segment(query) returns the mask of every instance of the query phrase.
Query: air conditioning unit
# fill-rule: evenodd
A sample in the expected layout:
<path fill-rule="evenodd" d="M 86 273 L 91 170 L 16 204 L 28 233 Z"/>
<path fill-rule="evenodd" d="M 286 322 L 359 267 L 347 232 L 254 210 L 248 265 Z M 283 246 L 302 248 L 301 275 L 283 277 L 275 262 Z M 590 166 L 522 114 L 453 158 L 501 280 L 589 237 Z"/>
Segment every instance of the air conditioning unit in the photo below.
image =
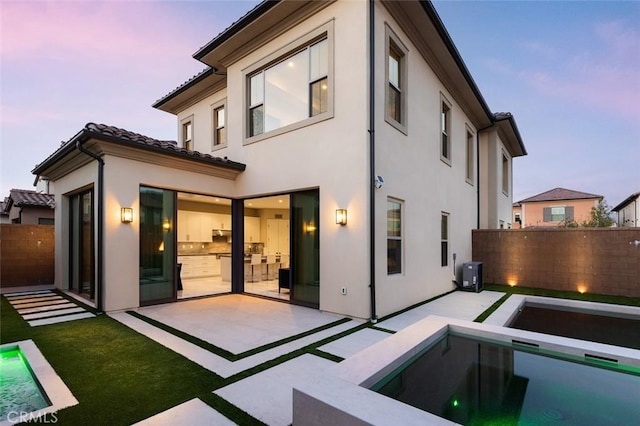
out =
<path fill-rule="evenodd" d="M 466 291 L 471 291 L 480 292 L 483 287 L 482 271 L 483 267 L 483 262 L 468 262 L 463 264 L 463 274 L 462 285 L 459 289 Z"/>

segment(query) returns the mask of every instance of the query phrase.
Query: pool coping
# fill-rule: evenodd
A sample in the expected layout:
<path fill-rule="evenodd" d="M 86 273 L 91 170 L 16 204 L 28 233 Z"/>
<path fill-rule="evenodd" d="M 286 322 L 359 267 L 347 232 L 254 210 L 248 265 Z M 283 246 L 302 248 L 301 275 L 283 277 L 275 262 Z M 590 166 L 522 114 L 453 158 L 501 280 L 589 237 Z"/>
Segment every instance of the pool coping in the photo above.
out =
<path fill-rule="evenodd" d="M 483 324 L 506 326 L 516 317 L 522 307 L 526 304 L 538 307 L 550 306 L 555 306 L 560 307 L 564 310 L 602 314 L 604 313 L 624 318 L 631 318 L 640 320 L 640 307 L 627 305 L 622 305 L 594 302 L 539 296 L 513 294 L 494 312 L 487 318 L 483 322 Z"/>
<path fill-rule="evenodd" d="M 455 423 L 374 392 L 368 389 L 411 358 L 449 332 L 459 335 L 476 337 L 502 342 L 511 346 L 514 340 L 538 346 L 538 350 L 564 353 L 572 357 L 584 358 L 586 354 L 592 357 L 617 360 L 621 364 L 640 368 L 640 350 L 626 348 L 503 327 L 431 315 L 347 359 L 313 380 L 294 384 L 293 395 L 293 421 L 316 426 L 326 424 L 329 418 L 334 425 L 361 424 L 383 425 L 388 424 L 401 424 L 450 425 Z"/>
<path fill-rule="evenodd" d="M 64 408 L 76 405 L 80 402 L 77 400 L 40 351 L 33 340 L 29 339 L 0 345 L 0 349 L 20 349 L 25 356 L 33 373 L 37 379 L 51 404 L 45 408 L 27 413 L 15 413 L 18 415 L 0 422 L 0 426 L 5 426 L 12 425 L 16 423 L 35 419 L 41 416 L 56 412 Z M 54 423 L 58 420 L 52 417 L 47 420 Z"/>

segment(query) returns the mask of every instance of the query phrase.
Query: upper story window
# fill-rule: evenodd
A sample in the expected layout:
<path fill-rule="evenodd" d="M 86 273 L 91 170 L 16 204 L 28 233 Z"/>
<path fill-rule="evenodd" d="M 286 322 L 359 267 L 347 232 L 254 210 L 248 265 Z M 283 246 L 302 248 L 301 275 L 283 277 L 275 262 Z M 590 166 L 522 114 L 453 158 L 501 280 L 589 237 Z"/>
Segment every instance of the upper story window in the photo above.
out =
<path fill-rule="evenodd" d="M 247 71 L 247 137 L 252 138 L 265 134 L 275 134 L 287 131 L 329 118 L 333 114 L 332 77 L 332 23 L 329 23 L 299 39 L 295 46 L 289 45 L 260 62 L 251 70 Z"/>
<path fill-rule="evenodd" d="M 472 132 L 467 128 L 466 137 L 466 170 L 465 175 L 467 183 L 474 184 L 475 156 L 475 151 L 474 136 Z"/>
<path fill-rule="evenodd" d="M 193 116 L 192 116 L 181 121 L 181 135 L 183 148 L 189 151 L 194 151 L 193 130 Z"/>
<path fill-rule="evenodd" d="M 398 274 L 402 272 L 402 203 L 398 200 L 389 198 L 387 201 L 387 249 L 388 255 L 387 266 L 388 274 Z"/>
<path fill-rule="evenodd" d="M 451 105 L 443 97 L 441 103 L 440 124 L 441 122 L 441 134 L 440 155 L 442 160 L 449 164 L 451 163 Z"/>
<path fill-rule="evenodd" d="M 225 101 L 212 105 L 213 131 L 213 143 L 212 149 L 222 148 L 227 145 L 226 118 L 226 106 Z"/>
<path fill-rule="evenodd" d="M 503 151 L 502 156 L 502 192 L 506 195 L 510 194 L 509 193 L 509 184 L 510 180 L 509 171 L 509 160 L 506 154 Z"/>
<path fill-rule="evenodd" d="M 385 120 L 399 130 L 406 134 L 407 132 L 407 115 L 406 111 L 407 85 L 407 63 L 406 65 L 407 50 L 399 39 L 387 25 L 386 30 L 386 93 Z"/>

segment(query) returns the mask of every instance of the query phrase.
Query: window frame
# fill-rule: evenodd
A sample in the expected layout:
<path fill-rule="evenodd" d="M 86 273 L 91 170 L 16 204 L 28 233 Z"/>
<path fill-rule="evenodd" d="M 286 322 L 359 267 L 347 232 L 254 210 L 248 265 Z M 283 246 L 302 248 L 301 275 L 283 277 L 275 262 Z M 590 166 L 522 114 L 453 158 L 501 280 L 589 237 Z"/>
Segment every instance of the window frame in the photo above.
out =
<path fill-rule="evenodd" d="M 440 226 L 441 234 L 440 243 L 440 247 L 441 267 L 448 267 L 449 251 L 450 222 L 450 213 L 442 211 L 440 218 Z"/>
<path fill-rule="evenodd" d="M 404 260 L 403 251 L 404 253 L 404 240 L 403 235 L 404 229 L 403 225 L 404 215 L 404 201 L 393 197 L 387 197 L 387 216 L 386 220 L 387 226 L 387 233 L 386 237 L 387 241 L 387 275 L 402 275 L 404 270 L 403 264 Z M 399 208 L 399 235 L 389 235 L 389 217 L 388 215 L 390 203 L 398 204 Z M 399 251 L 399 261 L 398 261 L 395 269 L 391 269 L 389 253 L 390 246 L 389 241 L 399 242 L 397 244 Z"/>
<path fill-rule="evenodd" d="M 251 144 L 269 138 L 286 133 L 333 118 L 334 112 L 335 85 L 334 80 L 334 23 L 333 19 L 288 43 L 277 50 L 254 63 L 242 70 L 243 86 L 243 97 L 244 101 L 243 108 L 243 145 Z M 327 111 L 311 116 L 311 98 L 309 100 L 309 116 L 302 120 L 259 134 L 251 136 L 251 116 L 250 111 L 261 106 L 263 110 L 263 124 L 264 122 L 264 79 L 263 83 L 263 97 L 261 103 L 251 104 L 251 78 L 279 64 L 322 40 L 327 39 L 327 82 L 328 86 L 327 99 Z M 321 79 L 309 80 L 309 85 L 306 92 L 311 97 L 311 85 Z"/>
<path fill-rule="evenodd" d="M 181 144 L 183 148 L 188 151 L 191 152 L 195 151 L 194 124 L 194 114 L 182 119 L 180 122 L 180 130 L 179 128 Z M 187 126 L 190 126 L 191 137 L 188 141 L 186 138 L 186 132 Z"/>
<path fill-rule="evenodd" d="M 227 123 L 228 119 L 227 114 L 228 111 L 227 106 L 227 100 L 226 98 L 211 105 L 212 131 L 212 138 L 211 151 L 215 151 L 224 148 L 228 146 L 227 139 L 228 141 L 228 127 Z M 217 121 L 217 112 L 222 108 L 224 112 L 224 124 L 221 128 Z M 225 132 L 225 136 L 223 141 L 218 141 L 218 129 L 224 128 Z"/>
<path fill-rule="evenodd" d="M 501 168 L 502 180 L 502 192 L 505 196 L 509 196 L 510 192 L 511 182 L 510 175 L 511 167 L 510 162 L 510 158 L 504 149 L 501 150 L 502 156 Z"/>
<path fill-rule="evenodd" d="M 393 30 L 385 22 L 385 98 L 384 107 L 385 121 L 404 134 L 408 135 L 408 109 L 407 105 L 408 91 L 408 56 L 409 50 Z M 390 115 L 388 105 L 392 86 L 399 91 L 400 97 L 400 119 L 399 121 L 394 117 Z M 390 57 L 392 48 L 400 57 L 398 63 L 399 71 L 398 69 L 399 87 L 398 87 L 390 81 L 389 69 Z"/>
<path fill-rule="evenodd" d="M 441 92 L 440 96 L 439 119 L 440 126 L 439 141 L 439 146 L 440 160 L 451 167 L 452 163 L 452 120 L 452 109 L 453 111 L 452 103 Z M 446 145 L 446 157 L 443 149 Z M 446 142 L 444 141 L 446 136 Z"/>
<path fill-rule="evenodd" d="M 466 124 L 466 155 L 465 178 L 466 182 L 475 187 L 476 165 L 476 144 L 475 142 L 476 138 L 475 134 L 468 124 Z"/>

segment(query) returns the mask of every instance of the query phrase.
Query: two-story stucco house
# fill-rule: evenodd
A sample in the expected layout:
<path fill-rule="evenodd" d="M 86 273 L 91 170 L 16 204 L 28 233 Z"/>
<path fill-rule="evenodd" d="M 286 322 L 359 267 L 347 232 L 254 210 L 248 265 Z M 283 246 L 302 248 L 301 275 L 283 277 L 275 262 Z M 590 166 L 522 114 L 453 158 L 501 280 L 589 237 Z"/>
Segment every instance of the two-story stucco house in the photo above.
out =
<path fill-rule="evenodd" d="M 515 227 L 517 229 L 529 227 L 555 227 L 573 221 L 580 223 L 590 220 L 591 210 L 596 207 L 605 198 L 601 195 L 588 193 L 562 188 L 554 188 L 554 189 L 540 193 L 517 202 L 513 206 L 513 211 Z"/>
<path fill-rule="evenodd" d="M 632 194 L 613 208 L 612 211 L 617 213 L 617 227 L 640 227 L 640 191 Z"/>
<path fill-rule="evenodd" d="M 471 260 L 471 229 L 494 228 L 511 219 L 513 158 L 527 154 L 512 114 L 491 112 L 430 1 L 264 1 L 192 55 L 207 68 L 152 105 L 176 117 L 178 141 L 161 141 L 111 126 L 90 123 L 32 171 L 49 179 L 56 192 L 56 286 L 85 295 L 101 309 L 111 311 L 208 294 L 231 293 L 258 294 L 345 315 L 372 320 L 455 288 L 452 280 L 463 262 Z"/>

